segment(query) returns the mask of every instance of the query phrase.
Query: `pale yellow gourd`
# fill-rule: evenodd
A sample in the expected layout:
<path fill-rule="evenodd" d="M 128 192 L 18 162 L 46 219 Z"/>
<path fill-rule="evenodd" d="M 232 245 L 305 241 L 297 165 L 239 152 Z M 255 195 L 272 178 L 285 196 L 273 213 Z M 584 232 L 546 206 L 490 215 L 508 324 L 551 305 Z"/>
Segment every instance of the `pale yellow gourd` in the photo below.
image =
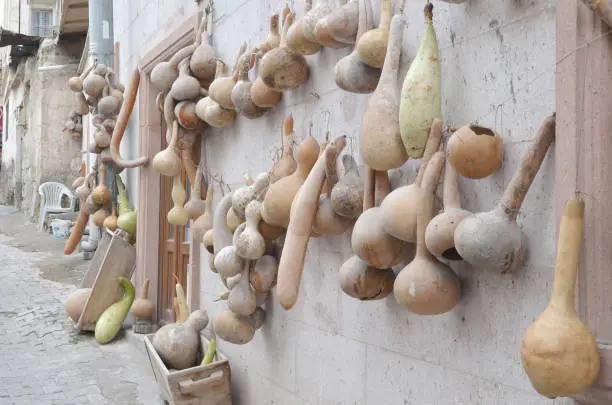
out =
<path fill-rule="evenodd" d="M 174 120 L 172 123 L 171 139 L 166 148 L 155 155 L 152 161 L 152 165 L 155 171 L 161 175 L 172 177 L 177 175 L 179 172 L 180 164 L 180 160 L 176 150 L 178 138 L 178 121 Z"/>
<path fill-rule="evenodd" d="M 173 183 L 171 193 L 171 197 L 174 205 L 167 215 L 168 222 L 172 225 L 185 226 L 189 220 L 188 212 L 183 207 L 186 197 L 186 192 L 183 186 L 180 175 L 174 176 Z"/>
<path fill-rule="evenodd" d="M 364 63 L 375 68 L 382 68 L 384 63 L 387 49 L 387 44 L 389 40 L 391 20 L 392 18 L 392 7 L 391 0 L 380 0 L 380 18 L 379 27 L 366 32 L 360 39 L 356 45 L 357 54 Z"/>

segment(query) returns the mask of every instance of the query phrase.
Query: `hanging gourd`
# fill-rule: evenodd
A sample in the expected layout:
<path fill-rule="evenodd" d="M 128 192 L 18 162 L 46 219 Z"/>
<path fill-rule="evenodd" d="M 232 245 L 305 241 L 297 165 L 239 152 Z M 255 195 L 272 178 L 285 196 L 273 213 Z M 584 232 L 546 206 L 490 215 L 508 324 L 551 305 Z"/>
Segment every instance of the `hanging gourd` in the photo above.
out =
<path fill-rule="evenodd" d="M 270 177 L 270 184 L 271 184 L 280 179 L 288 176 L 294 173 L 297 168 L 297 163 L 294 158 L 293 153 L 293 132 L 294 120 L 292 115 L 289 115 L 284 122 L 283 128 L 284 132 L 283 143 L 283 149 L 281 158 L 276 163 L 272 169 Z"/>
<path fill-rule="evenodd" d="M 184 207 L 187 212 L 190 219 L 192 220 L 196 220 L 205 213 L 206 203 L 202 200 L 201 195 L 201 189 L 203 177 L 201 168 L 198 165 L 195 176 L 194 184 L 192 184 L 190 196 L 187 202 Z M 207 198 L 208 200 L 208 193 Z"/>
<path fill-rule="evenodd" d="M 171 89 L 171 87 L 179 75 L 178 67 L 181 62 L 192 55 L 195 49 L 196 45 L 188 45 L 180 50 L 168 61 L 164 61 L 157 64 L 152 70 L 150 76 L 151 82 L 154 88 L 159 92 L 165 92 Z"/>
<path fill-rule="evenodd" d="M 427 139 L 433 120 L 441 117 L 441 71 L 440 67 L 438 43 L 432 17 L 433 6 L 429 1 L 425 7 L 425 31 L 418 51 L 404 79 L 401 92 L 399 111 L 400 132 L 407 156 L 411 158 L 419 158 L 423 156 Z"/>
<path fill-rule="evenodd" d="M 465 125 L 456 130 L 449 139 L 447 145 L 447 158 L 457 172 L 464 177 L 475 179 L 487 177 L 500 168 L 503 160 L 503 142 L 500 136 L 488 128 L 475 125 Z"/>
<path fill-rule="evenodd" d="M 259 51 L 261 55 L 279 46 L 280 45 L 279 22 L 279 14 L 276 13 L 271 16 L 269 22 L 269 33 L 266 39 L 262 43 L 259 47 Z"/>
<path fill-rule="evenodd" d="M 305 35 L 302 26 L 304 17 L 303 17 L 287 28 L 286 37 L 287 46 L 292 50 L 303 55 L 312 55 L 320 51 L 321 45 L 314 40 L 309 40 Z M 304 16 L 308 14 L 312 6 L 312 0 L 304 0 Z M 283 21 L 283 31 L 285 31 L 285 21 Z"/>
<path fill-rule="evenodd" d="M 382 68 L 385 61 L 385 57 L 388 47 L 388 43 L 390 35 L 390 28 L 392 16 L 392 7 L 391 0 L 380 0 L 380 18 L 379 27 L 366 32 L 360 39 L 356 46 L 357 54 L 364 63 L 375 68 Z"/>
<path fill-rule="evenodd" d="M 461 222 L 455 231 L 454 238 L 456 249 L 465 261 L 478 268 L 501 273 L 505 273 L 513 270 L 523 263 L 525 251 L 525 243 L 522 231 L 516 221 L 518 212 L 555 136 L 556 119 L 554 114 L 545 119 L 540 128 L 528 151 L 524 154 L 520 165 L 507 187 L 500 201 L 493 210 L 470 215 Z"/>
<path fill-rule="evenodd" d="M 399 64 L 405 20 L 403 16 L 398 14 L 393 18 L 384 67 L 376 89 L 370 98 L 363 117 L 360 132 L 360 151 L 365 164 L 375 170 L 384 171 L 400 167 L 408 160 L 402 141 L 399 123 L 399 92 L 397 88 L 397 81 Z M 390 0 L 382 0 L 383 3 Z"/>
<path fill-rule="evenodd" d="M 232 75 L 216 77 L 210 85 L 208 89 L 209 97 L 214 101 L 224 108 L 234 110 L 235 108 L 231 99 L 231 93 L 234 86 L 238 79 L 238 70 L 241 59 L 247 48 L 247 44 L 243 43 L 240 48 L 236 57 L 232 73 Z"/>
<path fill-rule="evenodd" d="M 315 26 L 314 33 L 317 42 L 326 47 L 338 49 L 347 47 L 355 42 L 358 25 L 358 16 L 359 6 L 357 1 L 352 1 L 348 3 L 344 0 L 340 0 L 340 7 L 335 9 L 329 14 L 320 19 Z"/>
<path fill-rule="evenodd" d="M 294 13 L 289 13 L 285 19 L 282 33 L 280 46 L 272 50 L 265 54 L 260 63 L 259 70 L 259 74 L 264 84 L 270 88 L 279 92 L 289 90 L 297 87 L 306 81 L 309 76 L 309 67 L 305 57 L 287 46 L 287 32 L 294 20 Z"/>
<path fill-rule="evenodd" d="M 185 226 L 189 220 L 189 216 L 183 206 L 186 196 L 186 192 L 183 186 L 180 175 L 176 175 L 173 179 L 173 183 L 171 193 L 171 197 L 173 202 L 173 206 L 171 210 L 167 214 L 168 223 L 172 225 Z"/>
<path fill-rule="evenodd" d="M 152 161 L 152 165 L 155 171 L 161 175 L 172 177 L 179 173 L 180 164 L 180 160 L 176 150 L 176 146 L 178 138 L 178 123 L 175 119 L 172 124 L 171 138 L 166 148 L 155 155 Z"/>
<path fill-rule="evenodd" d="M 538 393 L 549 398 L 574 396 L 586 390 L 596 381 L 600 371 L 600 353 L 594 336 L 576 314 L 574 301 L 576 277 L 578 270 L 583 230 L 585 204 L 581 197 L 573 197 L 566 202 L 561 222 L 552 294 L 548 306 L 524 334 L 521 351 L 522 364 L 533 386 Z"/>
<path fill-rule="evenodd" d="M 214 50 L 209 43 L 209 39 L 212 34 L 212 7 L 211 9 L 207 9 L 198 28 L 196 36 L 195 50 L 191 56 L 189 63 L 189 68 L 191 72 L 197 79 L 203 83 L 210 83 L 215 76 L 216 66 L 216 58 Z"/>
<path fill-rule="evenodd" d="M 377 86 L 381 75 L 381 70 L 370 66 L 362 62 L 355 49 L 350 54 L 344 57 L 337 62 L 334 68 L 334 75 L 335 83 L 342 89 L 348 92 L 357 93 L 372 93 Z M 372 27 L 372 19 L 373 21 L 372 11 L 369 0 L 359 0 L 359 22 L 356 42 L 359 42 L 360 38 Z"/>
<path fill-rule="evenodd" d="M 435 153 L 426 167 L 419 195 L 420 202 L 417 215 L 417 241 L 416 254 L 413 260 L 400 271 L 395 280 L 393 293 L 397 302 L 413 313 L 421 315 L 435 315 L 447 312 L 454 308 L 461 298 L 461 284 L 459 279 L 452 269 L 435 259 L 427 249 L 425 242 L 425 234 L 426 228 L 434 213 L 434 193 L 439 180 L 444 160 L 444 152 L 439 151 Z"/>
<path fill-rule="evenodd" d="M 188 57 L 179 64 L 179 75 L 172 85 L 169 94 L 172 98 L 178 101 L 189 100 L 197 98 L 200 94 L 200 83 L 196 78 L 190 75 L 189 67 L 190 59 Z"/>
<path fill-rule="evenodd" d="M 257 106 L 261 108 L 269 108 L 279 103 L 282 97 L 282 93 L 274 90 L 265 85 L 260 75 L 258 75 L 256 79 L 253 83 L 251 87 L 251 92 L 250 96 L 253 103 Z"/>
<path fill-rule="evenodd" d="M 253 84 L 248 77 L 248 72 L 254 65 L 257 50 L 255 48 L 254 50 L 244 55 L 239 65 L 238 72 L 238 80 L 234 86 L 231 93 L 231 99 L 236 111 L 236 112 L 249 119 L 253 119 L 261 117 L 268 110 L 255 104 L 254 105 L 251 95 L 251 88 Z"/>
<path fill-rule="evenodd" d="M 420 202 L 420 185 L 429 161 L 439 147 L 442 139 L 443 134 L 442 121 L 438 119 L 434 119 L 423 157 L 421 158 L 419 170 L 413 184 L 402 186 L 395 189 L 385 198 L 381 205 L 381 220 L 384 231 L 395 238 L 408 242 L 415 243 L 417 240 L 417 213 Z"/>
<path fill-rule="evenodd" d="M 377 300 L 385 298 L 393 292 L 393 287 L 396 276 L 392 269 L 379 269 L 369 265 L 357 256 L 351 256 L 348 260 L 343 263 L 340 269 L 339 274 L 340 286 L 343 292 L 352 297 L 364 301 Z"/>
<path fill-rule="evenodd" d="M 337 184 L 332 188 L 330 197 L 332 206 L 336 214 L 352 219 L 356 219 L 360 215 L 363 210 L 363 203 L 364 185 L 357 169 L 357 165 L 354 159 L 351 155 L 343 155 L 342 160 L 344 168 L 344 174 Z"/>

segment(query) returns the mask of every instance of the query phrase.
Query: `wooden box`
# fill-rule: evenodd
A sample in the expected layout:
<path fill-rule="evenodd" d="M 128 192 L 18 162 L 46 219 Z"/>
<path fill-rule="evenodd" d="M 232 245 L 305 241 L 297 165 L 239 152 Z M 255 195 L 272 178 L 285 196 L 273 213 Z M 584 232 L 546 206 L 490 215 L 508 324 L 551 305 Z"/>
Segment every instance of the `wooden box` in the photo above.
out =
<path fill-rule="evenodd" d="M 135 247 L 126 240 L 128 234 L 118 228 L 113 234 L 105 228 L 103 236 L 92 260 L 88 271 L 81 284 L 81 288 L 92 288 L 91 294 L 85 304 L 79 320 L 75 325 L 76 329 L 93 331 L 98 318 L 108 307 L 122 298 L 124 292 L 118 282 L 119 275 L 131 279 L 135 267 L 136 253 Z"/>
<path fill-rule="evenodd" d="M 153 333 L 144 337 L 145 346 L 155 378 L 159 388 L 162 399 L 171 405 L 232 405 L 231 382 L 231 370 L 227 358 L 218 350 L 212 363 L 205 365 L 200 365 L 182 370 L 168 370 L 151 343 Z M 198 364 L 200 363 L 210 341 L 201 335 L 202 344 L 198 354 Z"/>

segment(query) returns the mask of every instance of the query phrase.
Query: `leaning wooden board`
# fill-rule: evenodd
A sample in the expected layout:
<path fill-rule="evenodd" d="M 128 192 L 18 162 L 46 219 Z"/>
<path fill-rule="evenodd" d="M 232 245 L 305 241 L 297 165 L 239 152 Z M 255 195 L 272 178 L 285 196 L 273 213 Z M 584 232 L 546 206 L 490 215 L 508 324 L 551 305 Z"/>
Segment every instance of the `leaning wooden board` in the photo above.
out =
<path fill-rule="evenodd" d="M 118 228 L 112 236 L 105 251 L 104 247 L 104 243 L 101 243 L 95 255 L 102 254 L 103 255 L 93 284 L 91 285 L 92 291 L 83 309 L 83 311 L 75 327 L 80 330 L 86 330 L 93 331 L 97 320 L 104 310 L 123 296 L 123 291 L 117 280 L 121 276 L 131 279 L 135 267 L 136 253 L 135 247 L 125 240 L 127 234 Z"/>
<path fill-rule="evenodd" d="M 213 362 L 206 365 L 199 365 L 182 370 L 168 370 L 151 343 L 154 334 L 145 335 L 144 342 L 153 372 L 159 388 L 161 397 L 171 405 L 232 405 L 231 380 L 231 370 L 227 358 L 217 350 Z M 198 354 L 198 364 L 200 363 L 208 345 L 210 341 L 201 335 L 201 347 Z"/>
<path fill-rule="evenodd" d="M 88 270 L 79 287 L 80 288 L 90 288 L 92 287 L 100 268 L 105 255 L 108 249 L 111 239 L 113 235 L 108 229 L 104 228 L 104 231 L 100 241 L 91 261 Z"/>

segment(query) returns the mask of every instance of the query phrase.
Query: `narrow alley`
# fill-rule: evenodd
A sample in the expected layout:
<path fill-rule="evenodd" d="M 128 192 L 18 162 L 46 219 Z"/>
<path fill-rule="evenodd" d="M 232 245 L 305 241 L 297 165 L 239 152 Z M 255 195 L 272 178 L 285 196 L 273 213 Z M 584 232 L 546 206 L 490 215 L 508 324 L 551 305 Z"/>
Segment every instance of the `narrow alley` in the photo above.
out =
<path fill-rule="evenodd" d="M 0 330 L 0 405 L 87 405 L 91 404 L 118 405 L 155 405 L 161 403 L 153 375 L 146 360 L 142 359 L 146 354 L 136 338 L 130 341 L 125 336 L 106 346 L 98 345 L 91 334 L 80 334 L 72 326 L 64 311 L 63 299 L 78 285 L 89 264 L 78 254 L 67 257 L 62 254 L 65 241 L 53 239 L 49 234 L 36 231 L 35 226 L 20 213 L 12 208 L 0 206 Z"/>

